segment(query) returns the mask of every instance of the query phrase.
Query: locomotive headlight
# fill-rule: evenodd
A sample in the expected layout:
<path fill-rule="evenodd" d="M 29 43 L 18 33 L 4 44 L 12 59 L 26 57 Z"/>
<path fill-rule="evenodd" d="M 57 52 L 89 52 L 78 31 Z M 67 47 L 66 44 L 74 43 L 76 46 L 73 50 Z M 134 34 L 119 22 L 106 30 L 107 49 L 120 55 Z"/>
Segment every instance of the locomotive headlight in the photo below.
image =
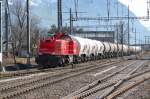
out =
<path fill-rule="evenodd" d="M 42 53 L 40 52 L 37 54 L 42 55 Z"/>

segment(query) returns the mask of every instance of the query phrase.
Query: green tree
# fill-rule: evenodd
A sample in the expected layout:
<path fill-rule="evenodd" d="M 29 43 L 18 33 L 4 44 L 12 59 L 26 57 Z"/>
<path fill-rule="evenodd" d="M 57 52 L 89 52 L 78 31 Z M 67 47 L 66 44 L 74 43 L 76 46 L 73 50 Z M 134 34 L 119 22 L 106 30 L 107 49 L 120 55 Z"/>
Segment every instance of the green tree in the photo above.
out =
<path fill-rule="evenodd" d="M 58 32 L 58 27 L 57 29 L 56 25 L 52 24 L 54 25 L 51 25 L 51 27 L 49 31 L 48 30 L 48 35 L 51 36 Z M 69 34 L 70 34 L 70 27 L 65 26 L 63 27 L 62 28 L 62 33 Z M 73 26 L 73 31 L 76 32 L 80 31 L 81 32 L 84 30 L 81 28 L 77 29 L 74 27 Z"/>

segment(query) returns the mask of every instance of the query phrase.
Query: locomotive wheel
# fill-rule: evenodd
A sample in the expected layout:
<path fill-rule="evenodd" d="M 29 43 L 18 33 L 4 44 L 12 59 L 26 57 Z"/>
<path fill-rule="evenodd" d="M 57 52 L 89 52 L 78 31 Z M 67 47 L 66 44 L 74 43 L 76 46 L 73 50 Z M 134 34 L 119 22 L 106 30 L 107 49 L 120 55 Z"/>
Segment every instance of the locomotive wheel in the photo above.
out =
<path fill-rule="evenodd" d="M 63 62 L 59 62 L 58 66 L 60 67 L 64 67 L 64 63 Z"/>
<path fill-rule="evenodd" d="M 65 66 L 64 59 L 62 57 L 60 60 L 59 58 L 58 66 L 63 67 Z"/>
<path fill-rule="evenodd" d="M 87 62 L 88 61 L 88 57 L 85 57 L 85 61 Z"/>

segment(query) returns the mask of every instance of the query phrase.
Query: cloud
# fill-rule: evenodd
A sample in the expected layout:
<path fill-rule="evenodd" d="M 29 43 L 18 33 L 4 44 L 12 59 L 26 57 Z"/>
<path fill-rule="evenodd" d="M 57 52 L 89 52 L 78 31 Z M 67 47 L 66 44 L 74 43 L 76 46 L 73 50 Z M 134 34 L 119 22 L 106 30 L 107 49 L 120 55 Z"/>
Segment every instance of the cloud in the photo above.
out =
<path fill-rule="evenodd" d="M 8 4 L 11 5 L 13 5 L 13 1 L 12 0 L 8 0 Z"/>
<path fill-rule="evenodd" d="M 147 5 L 146 0 L 131 0 L 133 1 L 129 0 L 119 0 L 121 3 L 127 6 L 129 5 L 130 9 L 130 11 L 131 11 L 137 16 L 145 16 L 147 12 L 146 13 L 147 9 Z"/>
<path fill-rule="evenodd" d="M 43 2 L 40 0 L 30 0 L 30 5 L 33 6 L 37 6 Z"/>
<path fill-rule="evenodd" d="M 130 9 L 130 11 L 134 13 L 135 15 L 139 17 L 143 16 L 147 16 L 147 0 L 119 0 L 121 3 L 127 6 L 129 5 Z M 150 25 L 150 21 L 144 21 L 140 20 L 140 23 L 144 25 L 145 27 L 149 29 Z"/>
<path fill-rule="evenodd" d="M 29 0 L 30 5 L 33 6 L 38 6 L 41 2 L 42 4 L 41 0 Z M 27 0 L 24 0 L 25 3 Z M 14 0 L 10 0 L 12 1 Z"/>
<path fill-rule="evenodd" d="M 39 4 L 32 1 L 30 3 L 31 6 L 38 6 Z"/>
<path fill-rule="evenodd" d="M 56 3 L 58 1 L 56 0 L 50 0 L 51 3 Z"/>

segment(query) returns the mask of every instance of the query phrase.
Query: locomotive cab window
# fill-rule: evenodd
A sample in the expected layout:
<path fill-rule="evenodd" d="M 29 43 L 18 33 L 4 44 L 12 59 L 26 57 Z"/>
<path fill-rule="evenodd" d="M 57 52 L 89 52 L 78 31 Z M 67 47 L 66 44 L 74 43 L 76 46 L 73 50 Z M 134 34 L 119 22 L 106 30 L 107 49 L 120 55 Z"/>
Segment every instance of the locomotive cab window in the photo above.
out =
<path fill-rule="evenodd" d="M 50 43 L 52 41 L 50 40 L 46 40 L 47 43 Z"/>

